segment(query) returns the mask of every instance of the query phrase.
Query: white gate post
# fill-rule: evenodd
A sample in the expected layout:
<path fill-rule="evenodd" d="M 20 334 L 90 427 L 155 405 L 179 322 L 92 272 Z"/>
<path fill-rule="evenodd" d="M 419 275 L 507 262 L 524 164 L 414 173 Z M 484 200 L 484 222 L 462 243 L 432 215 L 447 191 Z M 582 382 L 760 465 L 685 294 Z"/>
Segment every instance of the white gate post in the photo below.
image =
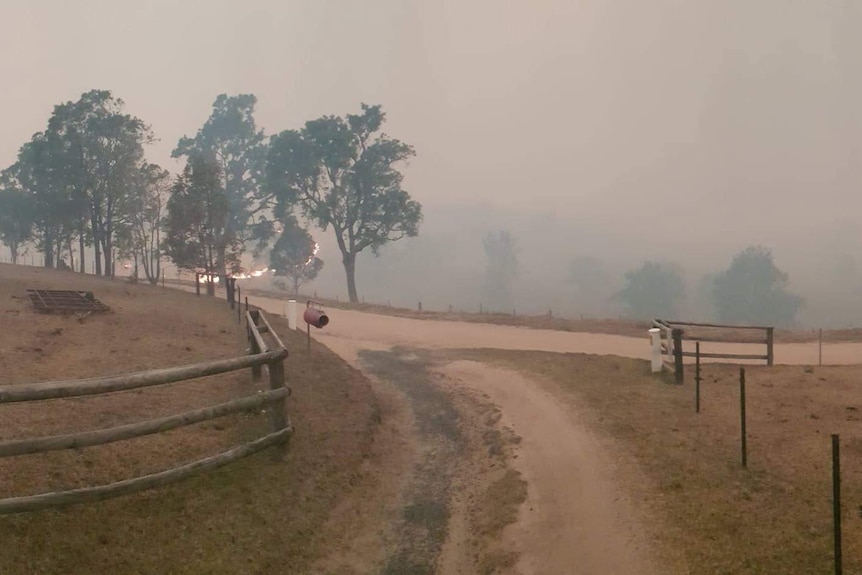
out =
<path fill-rule="evenodd" d="M 661 372 L 663 365 L 661 351 L 661 334 L 660 329 L 656 328 L 649 329 L 649 334 L 651 350 L 650 354 L 651 364 L 651 371 L 654 373 Z"/>
<path fill-rule="evenodd" d="M 288 301 L 288 305 L 287 316 L 289 329 L 293 330 L 297 329 L 297 301 L 292 299 Z"/>

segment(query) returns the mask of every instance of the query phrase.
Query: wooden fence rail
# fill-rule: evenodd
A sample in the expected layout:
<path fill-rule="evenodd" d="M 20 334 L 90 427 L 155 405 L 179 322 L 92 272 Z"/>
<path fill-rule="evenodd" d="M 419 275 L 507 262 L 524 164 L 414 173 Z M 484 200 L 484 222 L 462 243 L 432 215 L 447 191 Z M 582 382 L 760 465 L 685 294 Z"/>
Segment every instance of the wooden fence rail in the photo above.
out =
<path fill-rule="evenodd" d="M 14 456 L 68 449 L 76 449 L 106 444 L 163 432 L 248 410 L 261 408 L 268 404 L 284 399 L 289 393 L 286 387 L 276 390 L 241 398 L 217 405 L 157 419 L 99 430 L 29 439 L 9 440 L 0 442 L 0 457 Z"/>
<path fill-rule="evenodd" d="M 109 377 L 80 380 L 20 384 L 0 387 L 0 404 L 94 395 L 131 390 L 195 379 L 229 372 L 251 367 L 252 368 L 280 360 L 287 356 L 287 350 L 278 350 L 233 358 L 203 362 L 184 366 L 146 371 Z"/>
<path fill-rule="evenodd" d="M 267 405 L 273 430 L 269 434 L 216 455 L 157 473 L 99 486 L 20 497 L 0 499 L 0 514 L 16 513 L 102 500 L 162 486 L 217 468 L 272 446 L 278 446 L 278 455 L 282 455 L 293 429 L 286 414 L 285 403 L 291 391 L 286 387 L 284 364 L 288 351 L 263 314 L 257 310 L 246 311 L 249 355 L 170 368 L 152 370 L 116 376 L 79 380 L 0 386 L 0 410 L 3 404 L 95 395 L 125 391 L 195 379 L 250 368 L 254 382 L 259 380 L 262 367 L 267 366 L 270 390 L 215 405 L 155 419 L 104 429 L 43 437 L 0 441 L 0 458 L 101 445 L 167 431 Z M 265 332 L 276 343 L 277 349 L 269 349 L 263 336 Z"/>
<path fill-rule="evenodd" d="M 683 341 L 719 343 L 756 344 L 766 345 L 765 354 L 751 354 L 708 352 L 701 352 L 699 358 L 761 361 L 765 361 L 768 366 L 774 365 L 774 328 L 766 326 L 744 326 L 704 323 L 672 321 L 655 319 L 652 326 L 660 330 L 661 344 L 664 364 L 674 369 L 676 383 L 683 383 L 684 379 L 683 357 L 697 357 L 696 352 L 683 350 Z M 742 331 L 763 331 L 765 336 L 761 339 L 739 338 L 735 332 Z M 725 330 L 725 337 L 697 333 L 697 328 L 709 330 Z"/>
<path fill-rule="evenodd" d="M 284 443 L 292 431 L 289 427 L 216 455 L 165 471 L 105 485 L 22 497 L 9 498 L 0 500 L 0 515 L 4 514 L 25 512 L 76 504 L 103 500 L 167 485 L 199 474 L 206 471 L 214 470 L 271 446 Z"/>

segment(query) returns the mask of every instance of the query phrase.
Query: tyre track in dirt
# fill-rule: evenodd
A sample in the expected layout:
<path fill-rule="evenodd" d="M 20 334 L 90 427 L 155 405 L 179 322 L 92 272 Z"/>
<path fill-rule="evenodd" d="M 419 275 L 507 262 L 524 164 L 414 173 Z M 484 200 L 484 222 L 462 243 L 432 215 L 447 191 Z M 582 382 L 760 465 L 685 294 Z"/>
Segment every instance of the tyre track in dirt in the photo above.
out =
<path fill-rule="evenodd" d="M 517 554 L 499 542 L 503 528 L 513 520 L 526 495 L 525 482 L 510 465 L 517 438 L 500 424 L 500 412 L 483 393 L 474 393 L 450 381 L 440 373 L 441 359 L 422 350 L 384 347 L 368 342 L 338 340 L 334 350 L 370 378 L 382 399 L 381 425 L 375 440 L 375 454 L 369 460 L 362 481 L 354 495 L 345 501 L 330 519 L 330 529 L 341 534 L 339 546 L 319 562 L 314 572 L 343 575 L 378 573 L 388 575 L 441 573 L 460 575 L 500 573 L 513 564 Z M 350 525 L 351 536 L 341 526 Z"/>
<path fill-rule="evenodd" d="M 382 575 L 398 575 L 402 574 L 429 575 L 437 572 L 437 560 L 446 541 L 451 510 L 451 488 L 456 461 L 464 454 L 465 440 L 459 428 L 459 416 L 449 396 L 431 382 L 428 361 L 403 349 L 390 351 L 359 351 L 359 360 L 366 370 L 375 377 L 386 380 L 400 389 L 406 396 L 414 414 L 419 456 L 403 501 L 401 515 L 394 530 L 399 534 L 394 548 L 386 559 L 382 571 Z"/>

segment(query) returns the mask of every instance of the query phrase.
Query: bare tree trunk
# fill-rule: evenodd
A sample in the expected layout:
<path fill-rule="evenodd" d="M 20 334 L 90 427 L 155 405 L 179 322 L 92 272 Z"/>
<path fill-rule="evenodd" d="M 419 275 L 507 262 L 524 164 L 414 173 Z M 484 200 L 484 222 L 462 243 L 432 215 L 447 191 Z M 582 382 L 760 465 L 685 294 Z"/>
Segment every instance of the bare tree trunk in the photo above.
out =
<path fill-rule="evenodd" d="M 44 253 L 43 264 L 45 268 L 54 268 L 54 242 L 53 237 L 46 225 L 43 235 L 43 255 Z"/>
<path fill-rule="evenodd" d="M 141 262 L 143 266 L 145 275 L 149 283 L 153 284 L 153 273 L 154 273 L 152 257 L 152 232 L 148 235 L 145 229 L 141 228 L 141 235 L 140 252 Z"/>
<path fill-rule="evenodd" d="M 150 259 L 147 255 L 147 244 L 145 240 L 141 245 L 139 250 L 137 247 L 132 251 L 135 259 L 136 274 L 137 274 L 138 262 L 140 256 L 140 262 L 143 267 L 146 278 L 148 282 L 152 282 L 151 277 Z"/>
<path fill-rule="evenodd" d="M 351 303 L 358 303 L 358 298 L 355 279 L 355 270 L 356 254 L 347 252 L 348 253 L 343 253 L 343 262 L 347 278 L 348 293 L 349 299 Z"/>
<path fill-rule="evenodd" d="M 73 271 L 75 270 L 75 263 L 73 250 L 72 245 L 72 240 L 71 236 L 67 236 L 67 246 L 69 254 L 70 260 L 70 270 Z"/>
<path fill-rule="evenodd" d="M 106 204 L 106 208 L 103 232 L 102 236 L 103 240 L 103 248 L 105 260 L 105 276 L 113 279 L 115 271 L 114 268 L 113 237 L 113 215 L 114 213 L 112 196 L 109 195 Z"/>
<path fill-rule="evenodd" d="M 154 252 L 150 265 L 152 270 L 154 270 L 150 283 L 154 285 L 156 284 L 161 276 L 162 272 L 161 265 L 161 258 L 159 252 Z"/>
<path fill-rule="evenodd" d="M 150 254 L 154 261 L 151 261 L 151 268 L 154 267 L 155 271 L 154 277 L 156 281 L 150 283 L 157 283 L 162 272 L 161 267 L 160 228 L 160 224 L 155 227 L 155 244 L 151 245 Z"/>
<path fill-rule="evenodd" d="M 104 261 L 104 277 L 113 277 L 113 256 L 110 242 L 107 230 L 103 230 L 102 237 L 102 250 Z"/>
<path fill-rule="evenodd" d="M 85 232 L 83 222 L 79 231 L 79 253 L 80 273 L 82 274 L 86 273 L 85 264 L 85 243 L 84 234 Z"/>
<path fill-rule="evenodd" d="M 208 281 L 207 286 L 207 296 L 215 296 L 215 274 L 212 250 L 212 246 L 207 246 L 207 257 L 206 268 Z"/>
<path fill-rule="evenodd" d="M 94 215 L 91 219 L 91 224 L 93 236 L 94 253 L 95 271 L 95 275 L 102 275 L 101 242 L 101 231 L 98 222 L 98 220 Z"/>
<path fill-rule="evenodd" d="M 219 275 L 220 281 L 226 281 L 227 274 L 226 261 L 226 257 L 223 249 L 218 249 L 216 255 L 215 267 L 214 271 Z"/>

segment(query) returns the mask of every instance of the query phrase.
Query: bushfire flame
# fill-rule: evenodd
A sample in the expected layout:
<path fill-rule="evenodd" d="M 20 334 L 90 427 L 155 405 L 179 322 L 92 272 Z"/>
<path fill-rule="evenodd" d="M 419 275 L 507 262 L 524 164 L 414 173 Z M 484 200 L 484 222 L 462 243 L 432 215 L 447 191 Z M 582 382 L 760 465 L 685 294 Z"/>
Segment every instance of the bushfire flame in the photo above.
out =
<path fill-rule="evenodd" d="M 248 279 L 260 277 L 272 271 L 268 266 L 267 268 L 234 274 L 231 277 L 235 279 Z M 307 266 L 312 262 L 320 250 L 319 244 L 315 241 L 313 252 L 306 263 Z M 201 274 L 201 282 L 207 283 L 209 279 L 207 275 Z M 213 283 L 219 283 L 219 276 L 213 276 L 212 279 Z"/>

